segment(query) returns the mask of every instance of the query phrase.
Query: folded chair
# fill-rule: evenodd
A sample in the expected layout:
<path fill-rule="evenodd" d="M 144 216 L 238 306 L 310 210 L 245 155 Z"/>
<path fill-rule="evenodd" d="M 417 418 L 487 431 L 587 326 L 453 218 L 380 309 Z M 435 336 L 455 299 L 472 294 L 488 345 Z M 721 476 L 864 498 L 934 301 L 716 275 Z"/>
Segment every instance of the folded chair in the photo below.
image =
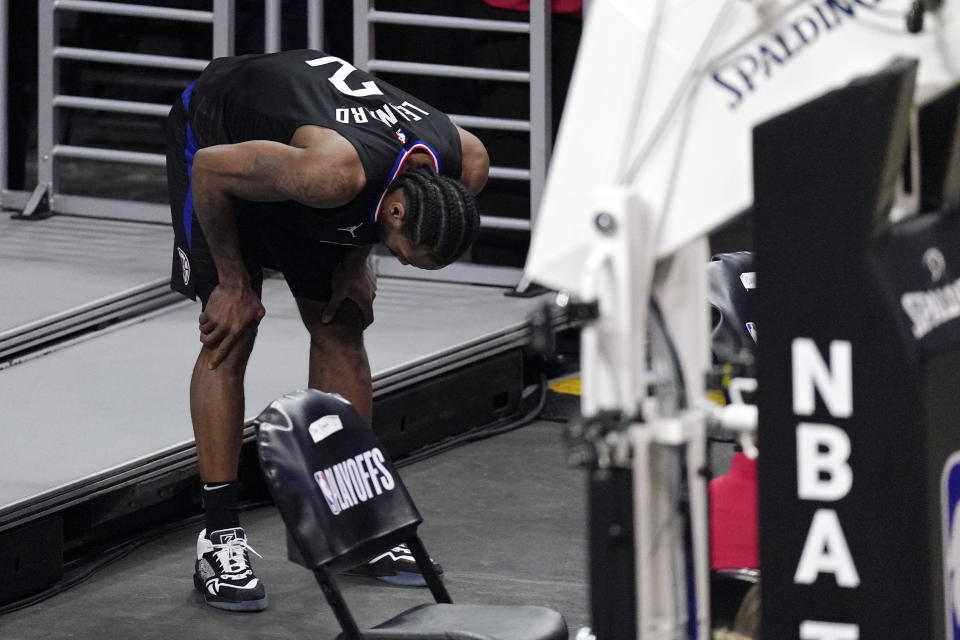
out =
<path fill-rule="evenodd" d="M 394 467 L 376 437 L 348 402 L 335 395 L 308 389 L 285 395 L 270 404 L 258 417 L 258 452 L 266 481 L 298 554 L 290 553 L 292 559 L 312 570 L 343 631 L 337 638 L 359 639 L 498 640 L 569 640 L 565 621 L 558 612 L 539 606 L 505 606 L 453 604 L 416 532 L 422 519 Z M 407 543 L 435 601 L 409 609 L 372 628 L 361 631 L 342 596 L 334 576 L 402 543 Z"/>

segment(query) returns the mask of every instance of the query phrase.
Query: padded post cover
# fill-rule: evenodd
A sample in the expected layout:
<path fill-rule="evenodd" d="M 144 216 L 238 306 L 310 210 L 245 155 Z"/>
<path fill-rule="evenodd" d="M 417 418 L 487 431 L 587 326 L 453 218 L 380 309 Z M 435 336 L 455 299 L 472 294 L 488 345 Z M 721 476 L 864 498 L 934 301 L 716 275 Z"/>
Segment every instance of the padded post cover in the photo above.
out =
<path fill-rule="evenodd" d="M 944 558 L 942 547 L 940 480 L 950 453 L 957 450 L 957 352 L 941 354 L 934 367 L 917 361 L 917 345 L 901 320 L 900 302 L 880 278 L 875 249 L 889 227 L 887 212 L 903 163 L 911 105 L 915 91 L 916 62 L 900 62 L 783 114 L 754 129 L 754 171 L 758 288 L 758 408 L 763 461 L 759 466 L 760 562 L 762 569 L 762 624 L 764 638 L 796 638 L 806 621 L 820 621 L 822 633 L 810 631 L 810 638 L 831 633 L 862 638 L 945 638 Z M 951 251 L 932 252 L 925 267 L 922 257 L 930 245 L 919 243 L 888 268 L 904 270 L 903 292 L 930 296 L 939 311 L 942 289 L 949 286 Z M 845 481 L 823 491 L 827 483 L 816 467 L 825 454 L 844 468 Z M 816 563 L 829 555 L 831 565 Z M 831 380 L 817 377 L 827 370 Z"/>
<path fill-rule="evenodd" d="M 872 249 L 878 270 L 896 317 L 901 320 L 907 344 L 914 343 L 921 358 L 932 358 L 960 347 L 960 215 L 935 213 L 915 216 L 896 222 Z"/>
<path fill-rule="evenodd" d="M 300 550 L 306 567 L 314 570 L 324 566 L 336 571 L 360 564 L 393 540 L 398 542 L 414 532 L 421 518 L 398 474 L 372 430 L 344 398 L 314 390 L 304 390 L 284 395 L 269 405 L 258 417 L 258 448 L 261 466 L 271 493 L 285 523 Z"/>

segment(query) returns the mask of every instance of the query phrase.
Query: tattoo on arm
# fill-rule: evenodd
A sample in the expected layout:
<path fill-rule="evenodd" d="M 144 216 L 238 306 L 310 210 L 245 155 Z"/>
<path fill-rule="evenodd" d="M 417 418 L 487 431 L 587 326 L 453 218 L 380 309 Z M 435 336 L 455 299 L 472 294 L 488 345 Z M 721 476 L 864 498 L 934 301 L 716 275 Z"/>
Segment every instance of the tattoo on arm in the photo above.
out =
<path fill-rule="evenodd" d="M 267 152 L 260 152 L 252 155 L 246 168 L 246 175 L 261 178 L 259 190 L 254 187 L 255 183 L 251 185 L 251 193 L 243 195 L 249 195 L 250 199 L 267 196 L 271 186 L 279 193 L 288 193 L 290 184 L 286 184 L 287 178 L 283 169 L 283 163 L 280 158 Z"/>
<path fill-rule="evenodd" d="M 349 185 L 342 169 L 329 162 L 324 162 L 321 167 L 309 170 L 302 164 L 291 170 L 280 158 L 269 152 L 263 152 L 252 155 L 245 168 L 247 175 L 258 178 L 254 181 L 260 188 L 251 189 L 251 193 L 240 193 L 241 197 L 253 199 L 285 196 L 308 205 L 319 206 L 336 206 L 330 204 L 341 199 Z"/>

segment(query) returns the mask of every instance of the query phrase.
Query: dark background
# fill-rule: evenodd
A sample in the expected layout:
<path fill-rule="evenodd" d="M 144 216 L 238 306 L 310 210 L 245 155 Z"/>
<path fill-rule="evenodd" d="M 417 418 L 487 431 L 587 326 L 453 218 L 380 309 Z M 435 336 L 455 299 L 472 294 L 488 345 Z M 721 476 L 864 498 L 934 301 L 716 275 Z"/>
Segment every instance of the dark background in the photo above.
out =
<path fill-rule="evenodd" d="M 529 41 L 526 35 L 387 25 L 375 28 L 376 58 L 516 70 L 529 70 Z M 212 57 L 210 25 L 62 11 L 60 15 L 60 45 L 203 59 Z M 37 3 L 16 0 L 10 3 L 9 130 L 8 188 L 29 191 L 36 185 L 36 43 Z M 196 73 L 86 62 L 60 61 L 60 94 L 171 104 Z M 448 113 L 523 119 L 529 118 L 529 89 L 527 84 L 382 73 L 382 77 Z M 59 143 L 163 154 L 163 119 L 155 117 L 59 108 Z M 61 193 L 161 203 L 167 201 L 165 169 L 96 161 L 60 159 Z M 552 30 L 553 130 L 557 130 L 582 27 L 580 17 L 553 15 Z M 491 19 L 527 21 L 527 14 L 487 6 L 482 0 L 377 0 L 376 9 Z M 479 199 L 482 214 L 526 219 L 530 215 L 529 182 L 492 179 Z M 486 229 L 472 251 L 472 261 L 521 267 L 525 258 L 529 233 Z M 529 168 L 529 139 L 526 133 L 474 129 L 488 149 L 493 166 Z M 324 10 L 325 49 L 332 54 L 352 61 L 352 3 L 344 0 L 326 0 Z M 263 52 L 263 21 L 264 1 L 236 2 L 236 54 Z M 282 49 L 306 47 L 306 8 L 303 0 L 283 0 Z M 154 0 L 143 4 L 209 11 L 210 0 Z"/>

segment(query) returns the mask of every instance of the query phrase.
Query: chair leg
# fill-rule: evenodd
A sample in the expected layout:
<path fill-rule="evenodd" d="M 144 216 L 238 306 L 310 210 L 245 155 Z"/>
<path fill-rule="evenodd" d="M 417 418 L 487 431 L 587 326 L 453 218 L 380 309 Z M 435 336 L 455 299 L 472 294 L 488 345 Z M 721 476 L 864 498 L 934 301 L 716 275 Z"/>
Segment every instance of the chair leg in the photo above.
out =
<path fill-rule="evenodd" d="M 427 550 L 420 539 L 417 535 L 413 535 L 406 541 L 416 561 L 417 565 L 425 579 L 430 590 L 437 603 L 453 603 L 444 585 L 435 571 L 429 557 Z"/>
<path fill-rule="evenodd" d="M 346 636 L 352 640 L 363 640 L 358 626 L 343 598 L 335 581 L 325 567 L 313 570 L 315 577 L 323 592 L 326 599 Z"/>

